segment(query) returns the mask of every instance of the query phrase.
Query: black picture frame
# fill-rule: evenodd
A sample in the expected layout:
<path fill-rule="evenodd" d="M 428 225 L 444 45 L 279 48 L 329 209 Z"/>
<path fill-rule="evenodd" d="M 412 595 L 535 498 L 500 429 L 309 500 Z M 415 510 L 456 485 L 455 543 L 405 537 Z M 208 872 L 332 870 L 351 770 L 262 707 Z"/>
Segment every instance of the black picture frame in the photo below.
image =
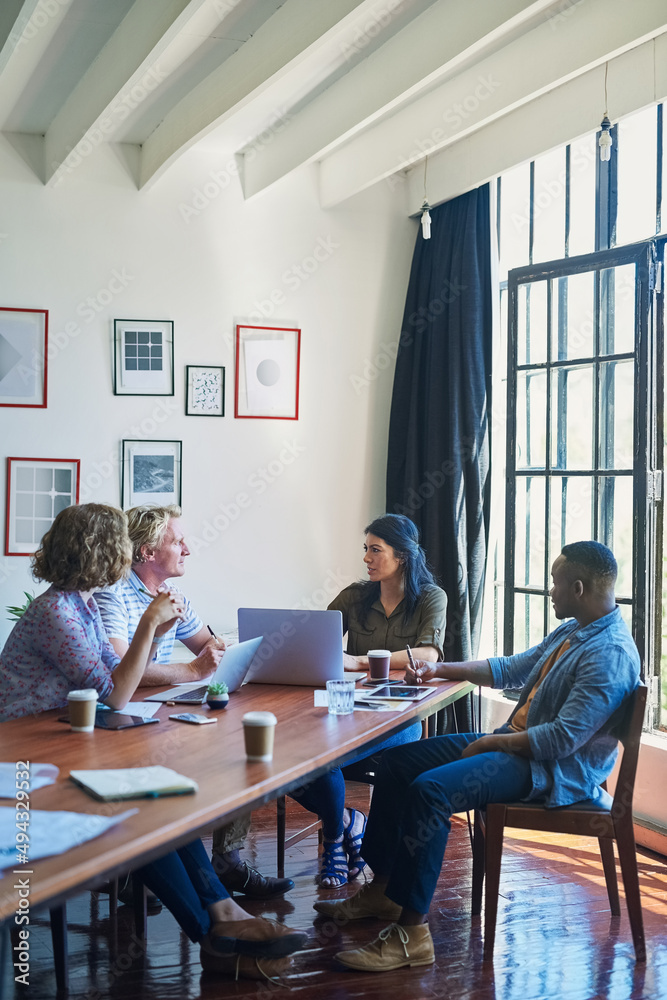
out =
<path fill-rule="evenodd" d="M 186 390 L 185 415 L 192 416 L 223 417 L 225 413 L 225 385 L 226 375 L 224 366 L 204 365 L 187 365 L 185 378 Z"/>
<path fill-rule="evenodd" d="M 182 440 L 172 440 L 123 439 L 121 445 L 121 507 L 124 509 L 143 504 L 156 504 L 163 506 L 172 504 L 181 505 L 182 483 Z"/>
<path fill-rule="evenodd" d="M 114 319 L 114 356 L 113 391 L 115 395 L 129 395 L 134 396 L 155 395 L 174 396 L 174 322 L 167 320 Z"/>

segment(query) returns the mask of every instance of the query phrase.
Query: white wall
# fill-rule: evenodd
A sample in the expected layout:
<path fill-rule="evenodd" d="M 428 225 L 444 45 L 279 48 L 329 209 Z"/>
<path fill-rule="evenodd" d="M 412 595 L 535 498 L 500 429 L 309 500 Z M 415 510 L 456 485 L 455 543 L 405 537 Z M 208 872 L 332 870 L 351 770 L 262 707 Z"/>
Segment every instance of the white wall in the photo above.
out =
<path fill-rule="evenodd" d="M 121 439 L 140 437 L 183 440 L 183 501 L 188 537 L 196 551 L 189 560 L 184 586 L 201 615 L 218 630 L 234 627 L 238 605 L 292 606 L 303 600 L 321 608 L 341 586 L 362 574 L 362 529 L 371 517 L 383 511 L 387 426 L 393 371 L 391 344 L 398 338 L 416 229 L 395 193 L 383 184 L 329 212 L 318 207 L 315 167 L 302 168 L 253 201 L 243 203 L 238 178 L 207 148 L 193 149 L 149 191 L 138 192 L 112 151 L 103 146 L 52 190 L 39 184 L 4 139 L 0 139 L 0 306 L 48 308 L 50 325 L 49 402 L 47 410 L 0 409 L 2 504 L 5 497 L 5 456 L 81 458 L 82 500 L 120 503 L 118 458 Z M 302 327 L 300 419 L 296 421 L 233 419 L 233 333 L 235 320 L 261 320 L 261 308 L 270 322 Z M 175 324 L 175 397 L 114 397 L 112 390 L 111 346 L 113 318 L 172 319 Z M 184 417 L 184 365 L 222 364 L 228 374 L 225 419 Z M 20 602 L 23 589 L 34 589 L 27 557 L 0 557 L 0 608 Z M 319 244 L 320 265 L 302 281 L 295 271 Z M 257 473 L 269 467 L 277 474 L 262 492 Z M 11 627 L 0 610 L 0 643 Z M 246 509 L 238 509 L 237 495 L 246 494 Z"/>

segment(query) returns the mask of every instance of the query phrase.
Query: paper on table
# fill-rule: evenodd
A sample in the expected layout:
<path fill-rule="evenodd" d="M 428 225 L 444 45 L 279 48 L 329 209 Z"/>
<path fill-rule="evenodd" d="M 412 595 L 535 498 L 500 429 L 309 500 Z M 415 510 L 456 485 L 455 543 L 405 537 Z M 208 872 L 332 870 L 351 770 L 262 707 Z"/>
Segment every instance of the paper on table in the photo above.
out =
<path fill-rule="evenodd" d="M 59 772 L 58 766 L 47 763 L 30 763 L 28 768 L 30 776 L 30 784 L 29 791 L 33 792 L 37 789 L 55 782 Z M 0 798 L 15 798 L 17 789 L 17 762 L 4 763 L 3 761 L 0 765 Z"/>
<path fill-rule="evenodd" d="M 157 702 L 130 702 L 125 708 L 120 711 L 113 711 L 112 714 L 122 714 L 135 716 L 145 718 L 152 718 L 160 707 L 161 703 Z"/>
<path fill-rule="evenodd" d="M 135 807 L 115 816 L 109 816 L 63 811 L 30 810 L 29 833 L 29 840 L 26 846 L 26 857 L 17 855 L 17 816 L 15 807 L 0 807 L 0 869 L 33 862 L 41 858 L 63 853 L 71 848 L 98 836 L 138 811 Z"/>

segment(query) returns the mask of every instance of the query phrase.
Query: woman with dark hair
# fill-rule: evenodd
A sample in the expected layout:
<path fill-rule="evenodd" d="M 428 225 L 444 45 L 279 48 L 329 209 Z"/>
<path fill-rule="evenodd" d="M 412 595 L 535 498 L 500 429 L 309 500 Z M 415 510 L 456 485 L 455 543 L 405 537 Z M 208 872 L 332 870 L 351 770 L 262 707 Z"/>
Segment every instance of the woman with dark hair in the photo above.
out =
<path fill-rule="evenodd" d="M 328 607 L 343 614 L 343 632 L 347 634 L 346 668 L 355 670 L 368 665 L 367 652 L 372 649 L 388 649 L 391 653 L 391 669 L 405 668 L 408 663 L 407 646 L 418 648 L 420 660 L 436 662 L 444 658 L 443 641 L 446 623 L 447 596 L 436 584 L 420 543 L 417 526 L 406 516 L 387 513 L 371 522 L 365 530 L 364 559 L 369 579 L 355 583 L 344 589 Z M 335 768 L 292 796 L 301 804 L 321 818 L 323 833 L 323 847 L 319 883 L 326 888 L 336 888 L 357 878 L 365 866 L 360 850 L 367 817 L 360 811 L 346 808 L 344 778 L 340 768 Z M 386 748 L 420 739 L 421 723 L 413 723 L 374 749 L 373 756 Z M 349 763 L 358 764 L 365 756 Z"/>
<path fill-rule="evenodd" d="M 144 670 L 153 655 L 153 643 L 184 613 L 181 594 L 164 590 L 153 599 L 142 616 L 128 650 L 121 659 L 110 645 L 92 592 L 115 582 L 130 570 L 132 551 L 124 512 L 99 503 L 68 507 L 58 514 L 33 559 L 33 576 L 52 585 L 32 601 L 13 629 L 0 656 L 0 722 L 66 706 L 68 690 L 95 688 L 101 701 L 113 709 L 123 709 L 138 687 Z M 307 935 L 263 918 L 253 918 L 233 901 L 213 870 L 202 842 L 197 840 L 143 867 L 136 874 L 166 904 L 190 939 L 201 944 L 202 966 L 213 971 L 259 978 L 284 967 L 288 955 L 302 946 Z M 263 968 L 257 968 L 257 959 L 264 959 Z"/>

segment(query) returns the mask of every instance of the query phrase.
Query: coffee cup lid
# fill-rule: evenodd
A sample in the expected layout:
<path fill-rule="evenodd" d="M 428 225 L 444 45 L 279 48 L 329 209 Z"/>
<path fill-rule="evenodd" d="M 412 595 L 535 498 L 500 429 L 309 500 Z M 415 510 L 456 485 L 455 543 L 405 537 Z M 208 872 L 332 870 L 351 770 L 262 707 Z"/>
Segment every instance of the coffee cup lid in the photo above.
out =
<path fill-rule="evenodd" d="M 391 652 L 389 650 L 381 649 L 368 650 L 367 656 L 391 656 Z"/>
<path fill-rule="evenodd" d="M 258 726 L 277 725 L 277 718 L 273 713 L 266 711 L 254 711 L 244 714 L 242 721 L 243 725 L 252 726 Z"/>
<path fill-rule="evenodd" d="M 93 689 L 83 689 L 81 690 L 75 690 L 68 692 L 67 696 L 68 700 L 77 701 L 98 700 L 98 692 Z"/>

